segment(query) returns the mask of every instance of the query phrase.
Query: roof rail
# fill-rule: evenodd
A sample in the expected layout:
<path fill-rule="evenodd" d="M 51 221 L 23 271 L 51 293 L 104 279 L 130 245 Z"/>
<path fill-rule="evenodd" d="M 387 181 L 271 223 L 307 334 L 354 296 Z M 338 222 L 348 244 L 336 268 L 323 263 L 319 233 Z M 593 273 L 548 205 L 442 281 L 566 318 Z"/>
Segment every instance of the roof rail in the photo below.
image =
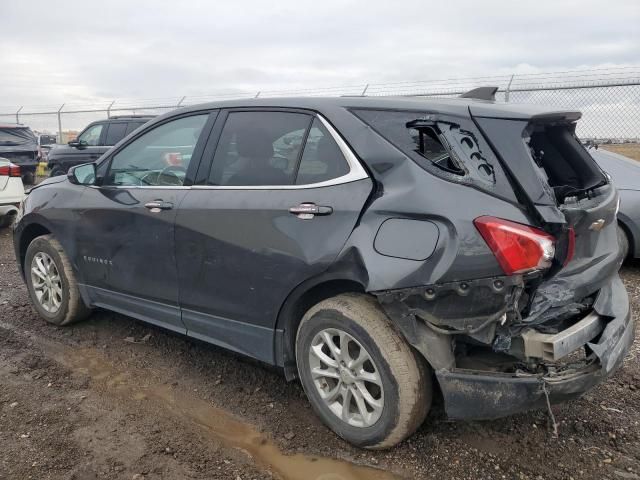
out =
<path fill-rule="evenodd" d="M 152 118 L 156 116 L 154 115 L 146 115 L 142 114 L 140 115 L 112 115 L 108 118 L 111 119 L 116 119 L 135 118 Z"/>
<path fill-rule="evenodd" d="M 495 86 L 485 86 L 476 88 L 475 88 L 461 95 L 460 94 L 460 98 L 468 98 L 482 100 L 496 101 L 495 95 L 499 88 Z"/>

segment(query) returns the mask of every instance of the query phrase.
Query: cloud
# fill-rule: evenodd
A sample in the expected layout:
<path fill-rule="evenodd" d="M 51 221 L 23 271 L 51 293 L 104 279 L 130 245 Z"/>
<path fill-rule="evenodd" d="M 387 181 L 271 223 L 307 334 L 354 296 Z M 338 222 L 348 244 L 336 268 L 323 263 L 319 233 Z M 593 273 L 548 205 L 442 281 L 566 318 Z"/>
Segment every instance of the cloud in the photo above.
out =
<path fill-rule="evenodd" d="M 541 0 L 534 2 L 451 0 L 441 2 L 412 0 L 400 2 L 315 0 L 245 1 L 111 1 L 103 5 L 77 0 L 54 4 L 45 0 L 3 2 L 0 12 L 2 31 L 0 38 L 0 106 L 51 106 L 63 103 L 104 103 L 113 98 L 146 98 L 208 95 L 220 91 L 253 91 L 275 89 L 304 88 L 392 81 L 437 79 L 476 75 L 489 75 L 613 65 L 640 65 L 640 3 L 636 0 L 610 0 L 605 6 L 598 0 L 563 1 Z"/>

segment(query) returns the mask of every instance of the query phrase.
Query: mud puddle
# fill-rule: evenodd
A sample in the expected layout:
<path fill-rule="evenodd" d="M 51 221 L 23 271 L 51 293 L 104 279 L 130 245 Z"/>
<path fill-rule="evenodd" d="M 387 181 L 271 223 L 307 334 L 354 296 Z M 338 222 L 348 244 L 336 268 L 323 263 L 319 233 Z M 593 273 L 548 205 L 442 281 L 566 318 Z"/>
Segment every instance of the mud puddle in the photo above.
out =
<path fill-rule="evenodd" d="M 94 382 L 105 387 L 110 393 L 133 401 L 148 402 L 201 427 L 211 436 L 225 445 L 245 452 L 260 466 L 287 480 L 387 480 L 400 478 L 387 472 L 334 459 L 301 455 L 286 455 L 275 445 L 251 426 L 241 422 L 222 409 L 217 408 L 202 400 L 191 397 L 166 385 L 160 384 L 141 385 L 137 377 L 143 378 L 143 382 L 149 382 L 152 376 L 143 371 L 133 372 L 121 371 L 109 362 L 101 353 L 91 349 L 56 351 L 53 356 L 62 364 L 74 371 L 88 375 Z"/>

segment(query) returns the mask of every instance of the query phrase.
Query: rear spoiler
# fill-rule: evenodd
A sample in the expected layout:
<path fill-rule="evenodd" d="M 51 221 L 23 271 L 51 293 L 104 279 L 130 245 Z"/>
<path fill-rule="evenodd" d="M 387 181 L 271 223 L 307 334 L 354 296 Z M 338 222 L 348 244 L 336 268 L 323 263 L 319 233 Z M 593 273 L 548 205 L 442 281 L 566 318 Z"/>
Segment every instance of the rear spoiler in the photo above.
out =
<path fill-rule="evenodd" d="M 484 86 L 482 87 L 475 88 L 461 95 L 460 94 L 460 98 L 466 98 L 482 100 L 494 101 L 496 100 L 495 95 L 499 88 L 495 86 Z"/>

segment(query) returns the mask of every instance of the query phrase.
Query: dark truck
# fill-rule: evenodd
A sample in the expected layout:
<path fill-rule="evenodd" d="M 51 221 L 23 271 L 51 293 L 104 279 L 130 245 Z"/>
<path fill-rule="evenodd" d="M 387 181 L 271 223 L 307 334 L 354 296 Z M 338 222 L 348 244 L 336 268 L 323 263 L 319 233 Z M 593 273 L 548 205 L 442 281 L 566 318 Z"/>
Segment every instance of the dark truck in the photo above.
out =
<path fill-rule="evenodd" d="M 29 127 L 17 124 L 15 125 L 0 125 L 0 157 L 7 159 L 20 167 L 22 177 L 24 184 L 33 184 L 35 181 L 35 177 L 38 160 L 38 139 Z"/>
<path fill-rule="evenodd" d="M 56 145 L 49 150 L 47 157 L 47 165 L 50 170 L 50 176 L 65 175 L 70 167 L 81 164 L 95 161 L 110 148 L 132 132 L 154 117 L 147 115 L 124 115 L 122 116 L 113 116 L 107 119 L 90 123 L 80 133 L 76 139 L 69 141 L 67 145 Z"/>
<path fill-rule="evenodd" d="M 336 433 L 360 447 L 383 448 L 396 444 L 416 430 L 428 413 L 433 392 L 441 392 L 448 417 L 459 419 L 490 419 L 575 398 L 612 374 L 621 364 L 635 337 L 627 293 L 617 272 L 622 260 L 617 234 L 618 192 L 574 135 L 579 112 L 493 102 L 485 89 L 460 99 L 388 98 L 309 98 L 240 100 L 187 107 L 158 117 L 114 147 L 98 163 L 73 167 L 68 175 L 49 179 L 29 192 L 14 231 L 16 257 L 37 311 L 48 322 L 62 326 L 86 318 L 94 307 L 113 310 L 281 367 L 287 380 L 299 379 L 316 413 Z"/>

